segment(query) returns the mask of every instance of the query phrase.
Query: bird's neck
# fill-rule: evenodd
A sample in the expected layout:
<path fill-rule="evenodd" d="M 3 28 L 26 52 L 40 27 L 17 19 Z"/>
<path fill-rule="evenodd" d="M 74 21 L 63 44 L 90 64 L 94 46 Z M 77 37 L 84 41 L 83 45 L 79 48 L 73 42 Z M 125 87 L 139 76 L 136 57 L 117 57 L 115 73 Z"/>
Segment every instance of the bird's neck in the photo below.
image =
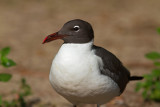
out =
<path fill-rule="evenodd" d="M 59 51 L 62 51 L 67 52 L 65 51 L 70 52 L 81 52 L 79 53 L 84 52 L 86 52 L 91 50 L 93 45 L 93 40 L 87 43 L 64 43 L 61 47 Z"/>

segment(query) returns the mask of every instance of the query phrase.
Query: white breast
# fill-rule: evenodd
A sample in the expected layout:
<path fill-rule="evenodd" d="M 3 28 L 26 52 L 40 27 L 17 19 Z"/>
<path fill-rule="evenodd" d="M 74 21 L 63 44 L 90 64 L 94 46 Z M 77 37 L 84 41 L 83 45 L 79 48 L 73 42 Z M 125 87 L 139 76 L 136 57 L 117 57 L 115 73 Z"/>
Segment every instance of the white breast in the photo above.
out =
<path fill-rule="evenodd" d="M 54 89 L 60 94 L 74 104 L 81 103 L 86 103 L 90 104 L 92 103 L 97 104 L 101 104 L 105 103 L 110 100 L 114 97 L 119 95 L 120 90 L 118 86 L 110 77 L 100 74 L 99 68 L 103 65 L 102 62 L 101 58 L 95 55 L 93 50 L 91 50 L 91 45 L 92 47 L 93 42 L 89 42 L 91 43 L 81 44 L 63 44 L 58 53 L 54 59 L 52 63 L 51 71 L 50 72 L 50 81 Z"/>

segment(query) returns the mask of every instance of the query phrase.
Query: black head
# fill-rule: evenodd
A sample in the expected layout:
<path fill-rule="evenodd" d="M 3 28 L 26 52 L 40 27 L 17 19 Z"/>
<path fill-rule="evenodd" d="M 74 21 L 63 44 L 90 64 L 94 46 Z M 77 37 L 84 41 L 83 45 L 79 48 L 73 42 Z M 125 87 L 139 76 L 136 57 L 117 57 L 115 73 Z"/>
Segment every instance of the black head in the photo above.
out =
<path fill-rule="evenodd" d="M 44 41 L 42 42 L 44 43 L 49 42 L 53 40 L 59 39 L 63 39 L 64 41 L 64 43 L 86 43 L 91 41 L 94 37 L 94 33 L 91 25 L 87 22 L 79 19 L 74 19 L 76 20 L 72 20 L 64 24 L 64 25 L 61 29 L 61 30 L 46 37 Z"/>

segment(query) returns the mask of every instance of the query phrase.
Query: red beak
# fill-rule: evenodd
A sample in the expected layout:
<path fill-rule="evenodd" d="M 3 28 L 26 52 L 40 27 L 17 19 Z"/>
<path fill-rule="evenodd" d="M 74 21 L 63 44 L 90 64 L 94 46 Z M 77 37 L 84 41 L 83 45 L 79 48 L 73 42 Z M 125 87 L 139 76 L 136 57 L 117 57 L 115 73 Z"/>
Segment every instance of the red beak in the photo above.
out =
<path fill-rule="evenodd" d="M 52 41 L 57 39 L 61 39 L 67 35 L 59 35 L 58 32 L 54 33 L 49 35 L 44 39 L 42 44 Z"/>

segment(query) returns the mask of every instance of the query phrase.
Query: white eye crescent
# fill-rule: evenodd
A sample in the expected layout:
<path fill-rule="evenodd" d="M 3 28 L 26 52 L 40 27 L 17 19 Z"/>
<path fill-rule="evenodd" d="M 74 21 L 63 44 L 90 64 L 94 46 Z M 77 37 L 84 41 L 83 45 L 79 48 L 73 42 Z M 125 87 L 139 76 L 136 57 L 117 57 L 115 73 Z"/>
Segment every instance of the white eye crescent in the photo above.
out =
<path fill-rule="evenodd" d="M 74 31 L 78 32 L 80 28 L 77 24 L 76 26 L 73 27 Z"/>

